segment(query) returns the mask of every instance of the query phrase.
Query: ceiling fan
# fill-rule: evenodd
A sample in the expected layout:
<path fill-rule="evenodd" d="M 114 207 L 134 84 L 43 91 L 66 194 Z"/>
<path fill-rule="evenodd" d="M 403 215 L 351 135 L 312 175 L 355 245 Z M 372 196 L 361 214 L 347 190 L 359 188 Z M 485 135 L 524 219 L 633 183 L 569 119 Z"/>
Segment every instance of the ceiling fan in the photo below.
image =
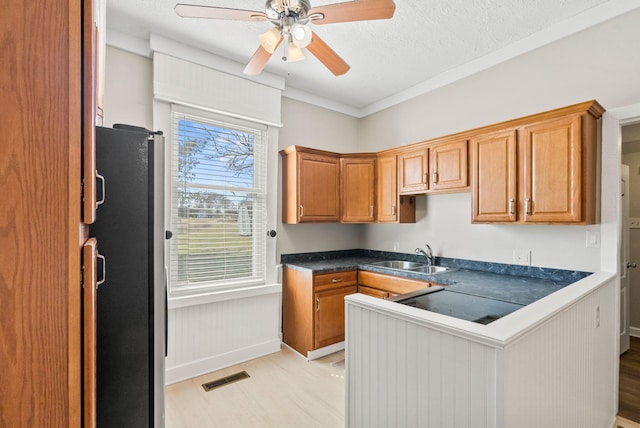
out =
<path fill-rule="evenodd" d="M 261 22 L 269 20 L 275 27 L 259 36 L 260 44 L 243 71 L 247 75 L 255 75 L 261 72 L 274 52 L 282 42 L 286 42 L 283 60 L 293 62 L 303 58 L 302 48 L 305 48 L 336 76 L 344 75 L 351 67 L 306 25 L 310 23 L 323 24 L 391 18 L 396 10 L 394 0 L 357 0 L 326 5 L 312 8 L 308 0 L 266 0 L 265 12 L 188 4 L 177 4 L 174 9 L 179 16 L 190 18 L 220 19 Z"/>

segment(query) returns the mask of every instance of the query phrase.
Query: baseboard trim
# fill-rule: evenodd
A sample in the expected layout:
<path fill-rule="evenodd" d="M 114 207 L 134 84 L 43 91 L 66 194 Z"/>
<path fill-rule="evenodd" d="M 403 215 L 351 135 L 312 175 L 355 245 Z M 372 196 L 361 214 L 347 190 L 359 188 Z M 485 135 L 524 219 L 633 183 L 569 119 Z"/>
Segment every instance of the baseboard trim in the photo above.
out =
<path fill-rule="evenodd" d="M 308 351 L 307 358 L 309 361 L 317 359 L 345 349 L 345 342 L 344 341 L 337 343 L 321 348 L 312 351 Z"/>
<path fill-rule="evenodd" d="M 165 384 L 167 385 L 175 383 L 218 370 L 247 361 L 280 351 L 280 347 L 281 343 L 279 339 L 275 339 L 269 341 L 233 351 L 228 353 L 212 356 L 207 358 L 198 360 L 175 367 L 167 367 L 165 374 Z"/>
<path fill-rule="evenodd" d="M 629 335 L 635 337 L 640 338 L 640 328 L 636 327 L 630 327 L 629 330 Z"/>
<path fill-rule="evenodd" d="M 295 354 L 308 361 L 311 361 L 331 354 L 345 349 L 345 342 L 344 341 L 311 351 L 308 351 L 306 356 L 300 353 L 295 349 L 282 341 L 282 345 L 288 348 L 295 353 Z"/>

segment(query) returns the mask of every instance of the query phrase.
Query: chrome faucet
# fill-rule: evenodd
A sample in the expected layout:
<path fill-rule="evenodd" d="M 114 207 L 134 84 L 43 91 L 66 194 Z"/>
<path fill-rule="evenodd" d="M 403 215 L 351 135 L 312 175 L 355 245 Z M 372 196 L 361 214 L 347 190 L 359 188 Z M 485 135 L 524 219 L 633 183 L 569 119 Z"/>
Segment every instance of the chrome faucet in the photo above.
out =
<path fill-rule="evenodd" d="M 415 249 L 415 253 L 421 254 L 426 257 L 428 266 L 432 266 L 434 261 L 434 258 L 433 253 L 431 247 L 427 244 L 425 244 L 427 250 L 426 252 L 422 249 L 418 247 L 418 248 Z"/>

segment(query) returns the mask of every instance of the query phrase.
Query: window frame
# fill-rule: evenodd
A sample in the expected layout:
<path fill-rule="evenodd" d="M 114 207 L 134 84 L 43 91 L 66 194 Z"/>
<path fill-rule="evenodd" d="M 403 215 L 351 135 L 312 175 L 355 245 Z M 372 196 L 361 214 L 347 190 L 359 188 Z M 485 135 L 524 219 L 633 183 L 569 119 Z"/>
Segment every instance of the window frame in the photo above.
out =
<path fill-rule="evenodd" d="M 262 177 L 264 181 L 263 190 L 264 227 L 256 228 L 252 224 L 252 232 L 255 240 L 255 235 L 261 228 L 265 231 L 260 249 L 253 246 L 254 257 L 262 252 L 262 277 L 253 279 L 230 280 L 183 287 L 175 286 L 175 275 L 172 271 L 173 251 L 173 246 L 177 245 L 175 241 L 167 240 L 166 252 L 167 289 L 170 307 L 186 306 L 190 303 L 195 304 L 250 295 L 259 295 L 270 291 L 274 284 L 270 284 L 275 266 L 271 266 L 271 260 L 275 258 L 275 251 L 264 238 L 268 225 L 273 223 L 273 214 L 269 206 L 269 196 L 272 192 L 273 183 L 270 183 L 270 174 L 272 137 L 273 129 L 267 125 L 211 112 L 204 109 L 189 107 L 177 104 L 170 104 L 168 114 L 170 132 L 167 139 L 165 187 L 165 221 L 170 231 L 173 226 L 173 193 L 175 189 L 175 183 L 171 174 L 173 165 L 172 158 L 174 143 L 173 126 L 176 114 L 189 116 L 202 119 L 223 127 L 240 128 L 262 133 L 264 173 Z"/>

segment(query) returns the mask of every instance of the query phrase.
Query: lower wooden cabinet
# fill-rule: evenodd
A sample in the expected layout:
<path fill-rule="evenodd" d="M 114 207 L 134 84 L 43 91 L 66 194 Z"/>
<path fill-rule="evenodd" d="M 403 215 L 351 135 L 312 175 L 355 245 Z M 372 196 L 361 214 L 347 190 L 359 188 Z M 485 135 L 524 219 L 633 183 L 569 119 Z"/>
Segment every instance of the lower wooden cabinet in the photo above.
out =
<path fill-rule="evenodd" d="M 283 273 L 283 341 L 302 355 L 306 357 L 309 352 L 344 340 L 344 299 L 346 295 L 357 293 L 357 274 L 355 270 L 313 275 L 311 271 L 288 268 L 284 268 Z"/>
<path fill-rule="evenodd" d="M 384 299 L 398 295 L 407 293 L 430 287 L 437 284 L 429 282 L 389 275 L 382 274 L 368 271 L 358 271 L 358 292 L 364 294 Z"/>
<path fill-rule="evenodd" d="M 386 290 L 362 285 L 358 285 L 358 293 L 359 293 L 382 299 L 387 299 L 392 296 L 397 295 Z"/>

